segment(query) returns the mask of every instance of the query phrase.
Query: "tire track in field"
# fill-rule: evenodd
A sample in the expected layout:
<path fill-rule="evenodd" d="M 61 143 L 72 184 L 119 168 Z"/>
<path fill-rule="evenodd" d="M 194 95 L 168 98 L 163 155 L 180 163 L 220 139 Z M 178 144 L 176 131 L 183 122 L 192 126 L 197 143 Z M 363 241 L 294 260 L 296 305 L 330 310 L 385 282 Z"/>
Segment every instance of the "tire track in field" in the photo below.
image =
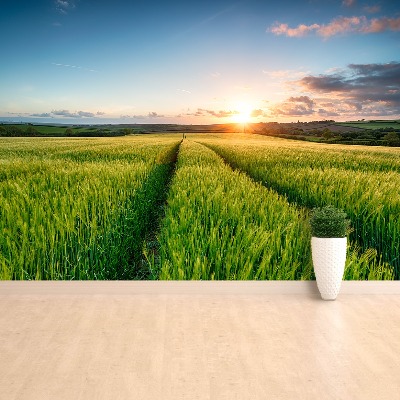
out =
<path fill-rule="evenodd" d="M 253 182 L 260 183 L 266 188 L 275 192 L 281 196 L 286 198 L 289 203 L 297 207 L 301 207 L 306 209 L 310 208 L 306 206 L 302 206 L 288 198 L 287 194 L 283 191 L 282 191 L 277 188 L 272 186 L 268 186 L 265 181 L 261 179 L 257 179 L 253 176 L 246 170 L 237 165 L 226 158 L 222 155 L 218 148 L 208 143 L 201 142 L 196 140 L 196 142 L 206 147 L 212 151 L 220 157 L 224 163 L 228 166 L 234 171 L 238 171 L 244 174 L 252 180 Z"/>
<path fill-rule="evenodd" d="M 234 171 L 238 171 L 243 174 L 256 183 L 260 183 L 263 187 L 276 193 L 283 198 L 285 198 L 288 203 L 298 209 L 304 209 L 310 212 L 310 208 L 306 205 L 299 204 L 295 201 L 288 197 L 287 193 L 274 186 L 269 186 L 264 180 L 260 179 L 256 179 L 251 173 L 232 162 L 223 156 L 217 147 L 215 147 L 211 144 L 198 141 L 195 142 L 206 147 L 210 150 L 214 152 L 224 163 L 226 165 Z"/>
<path fill-rule="evenodd" d="M 393 279 L 394 272 L 394 279 L 399 279 L 393 266 L 382 260 L 382 256 L 377 250 L 370 247 L 364 248 L 357 239 L 353 239 L 354 243 L 352 245 L 349 241 L 348 255 L 346 261 L 346 265 L 344 279 L 353 280 L 365 280 L 372 279 L 374 280 Z M 233 170 L 239 171 L 247 176 L 254 182 L 261 183 L 266 189 L 271 190 L 283 197 L 293 206 L 310 211 L 311 207 L 305 203 L 301 204 L 290 196 L 278 186 L 274 185 L 269 185 L 263 180 L 257 179 L 249 172 L 229 160 L 222 155 L 217 146 L 214 147 L 212 144 L 196 141 L 198 143 L 208 148 L 220 157 L 226 165 L 227 165 Z M 353 272 L 348 269 L 348 265 L 356 266 L 357 271 Z M 372 278 L 367 277 L 372 273 Z"/>
<path fill-rule="evenodd" d="M 189 141 L 182 146 L 176 171 L 168 196 L 168 207 L 158 236 L 160 245 L 158 259 L 154 260 L 154 270 L 159 271 L 160 279 L 176 279 L 180 280 L 193 279 L 262 279 L 273 276 L 277 279 L 288 279 L 294 276 L 311 276 L 311 266 L 308 249 L 298 247 L 300 232 L 304 232 L 303 218 L 299 218 L 299 212 L 289 206 L 286 200 L 280 199 L 277 193 L 268 192 L 260 185 L 255 183 L 245 174 L 234 172 L 216 153 L 205 146 L 194 141 Z M 278 211 L 278 216 L 272 217 L 271 208 Z"/>
<path fill-rule="evenodd" d="M 132 249 L 137 256 L 134 262 L 134 276 L 128 279 L 152 280 L 157 279 L 157 275 L 154 269 L 155 261 L 158 257 L 159 249 L 159 244 L 157 238 L 157 233 L 159 232 L 161 222 L 164 217 L 166 204 L 170 185 L 176 169 L 176 164 L 182 140 L 179 143 L 160 155 L 158 158 L 156 166 L 152 172 L 143 189 L 152 200 L 142 203 L 142 207 L 138 214 L 143 216 L 144 228 L 140 234 L 142 240 L 137 242 L 141 248 Z"/>
<path fill-rule="evenodd" d="M 105 271 L 101 279 L 122 280 L 144 280 L 153 279 L 151 271 L 144 255 L 144 251 L 152 246 L 162 217 L 168 191 L 167 189 L 174 173 L 178 153 L 181 141 L 163 151 L 157 157 L 155 165 L 135 194 L 130 206 L 116 225 L 118 228 L 109 234 L 116 238 L 114 246 L 112 239 L 106 251 L 110 261 L 109 270 Z"/>

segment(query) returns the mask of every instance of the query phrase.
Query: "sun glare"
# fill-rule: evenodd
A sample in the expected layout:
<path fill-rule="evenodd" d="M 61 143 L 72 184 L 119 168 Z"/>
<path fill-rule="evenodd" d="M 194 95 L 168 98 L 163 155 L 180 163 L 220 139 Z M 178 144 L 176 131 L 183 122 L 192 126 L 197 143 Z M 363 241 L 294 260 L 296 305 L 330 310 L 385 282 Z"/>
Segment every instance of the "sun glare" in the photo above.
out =
<path fill-rule="evenodd" d="M 248 104 L 244 103 L 240 103 L 234 108 L 236 109 L 238 113 L 232 116 L 232 120 L 237 123 L 247 123 L 250 121 L 251 115 L 251 106 Z"/>

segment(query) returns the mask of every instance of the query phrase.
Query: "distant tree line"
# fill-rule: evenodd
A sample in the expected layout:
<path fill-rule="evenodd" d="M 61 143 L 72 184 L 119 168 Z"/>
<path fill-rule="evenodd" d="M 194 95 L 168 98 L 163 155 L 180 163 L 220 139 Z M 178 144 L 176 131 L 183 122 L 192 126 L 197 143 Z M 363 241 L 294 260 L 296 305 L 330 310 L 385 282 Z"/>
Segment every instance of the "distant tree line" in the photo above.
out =
<path fill-rule="evenodd" d="M 22 129 L 22 127 L 17 125 L 0 125 L 0 136 L 3 137 L 8 137 L 29 136 L 38 136 L 42 135 L 32 126 L 28 126 L 26 129 Z"/>
<path fill-rule="evenodd" d="M 322 128 L 318 128 L 307 130 L 297 126 L 292 126 L 292 127 L 279 124 L 269 125 L 271 124 L 265 124 L 267 125 L 262 132 L 257 132 L 265 135 L 298 140 L 317 142 L 356 145 L 385 146 L 400 147 L 400 127 L 398 128 L 388 127 L 376 129 L 360 129 L 356 131 L 346 131 L 336 132 L 329 129 L 329 127 Z"/>
<path fill-rule="evenodd" d="M 123 136 L 136 133 L 141 133 L 141 132 L 128 128 L 111 129 L 100 127 L 91 127 L 83 130 L 81 129 L 75 129 L 70 127 L 66 128 L 64 132 L 59 132 L 59 130 L 54 133 L 40 131 L 40 126 L 36 127 L 32 125 L 22 125 L 0 124 L 0 137 L 97 137 L 102 136 L 106 137 Z"/>

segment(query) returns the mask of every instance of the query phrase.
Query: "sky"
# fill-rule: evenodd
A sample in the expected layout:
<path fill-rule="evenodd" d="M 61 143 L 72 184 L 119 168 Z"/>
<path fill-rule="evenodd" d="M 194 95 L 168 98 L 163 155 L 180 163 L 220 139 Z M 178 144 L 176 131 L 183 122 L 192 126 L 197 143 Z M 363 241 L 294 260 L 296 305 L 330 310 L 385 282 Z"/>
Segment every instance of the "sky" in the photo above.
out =
<path fill-rule="evenodd" d="M 42 0 L 1 0 L 0 27 L 0 121 L 86 124 L 129 123 L 213 124 L 235 122 L 282 122 L 322 120 L 400 119 L 400 3 L 396 1 L 376 0 L 279 0 L 215 1 Z"/>

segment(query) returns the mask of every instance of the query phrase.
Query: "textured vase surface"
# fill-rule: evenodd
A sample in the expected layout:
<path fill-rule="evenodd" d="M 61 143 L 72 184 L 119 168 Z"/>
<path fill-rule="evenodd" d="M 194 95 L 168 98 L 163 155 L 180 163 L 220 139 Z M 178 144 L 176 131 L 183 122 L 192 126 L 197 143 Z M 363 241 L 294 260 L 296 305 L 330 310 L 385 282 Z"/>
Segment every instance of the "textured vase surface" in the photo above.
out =
<path fill-rule="evenodd" d="M 312 237 L 311 241 L 312 253 L 312 257 L 317 284 L 319 291 L 323 300 L 335 300 L 340 290 L 341 284 L 343 278 L 346 256 L 347 238 L 324 238 Z"/>

